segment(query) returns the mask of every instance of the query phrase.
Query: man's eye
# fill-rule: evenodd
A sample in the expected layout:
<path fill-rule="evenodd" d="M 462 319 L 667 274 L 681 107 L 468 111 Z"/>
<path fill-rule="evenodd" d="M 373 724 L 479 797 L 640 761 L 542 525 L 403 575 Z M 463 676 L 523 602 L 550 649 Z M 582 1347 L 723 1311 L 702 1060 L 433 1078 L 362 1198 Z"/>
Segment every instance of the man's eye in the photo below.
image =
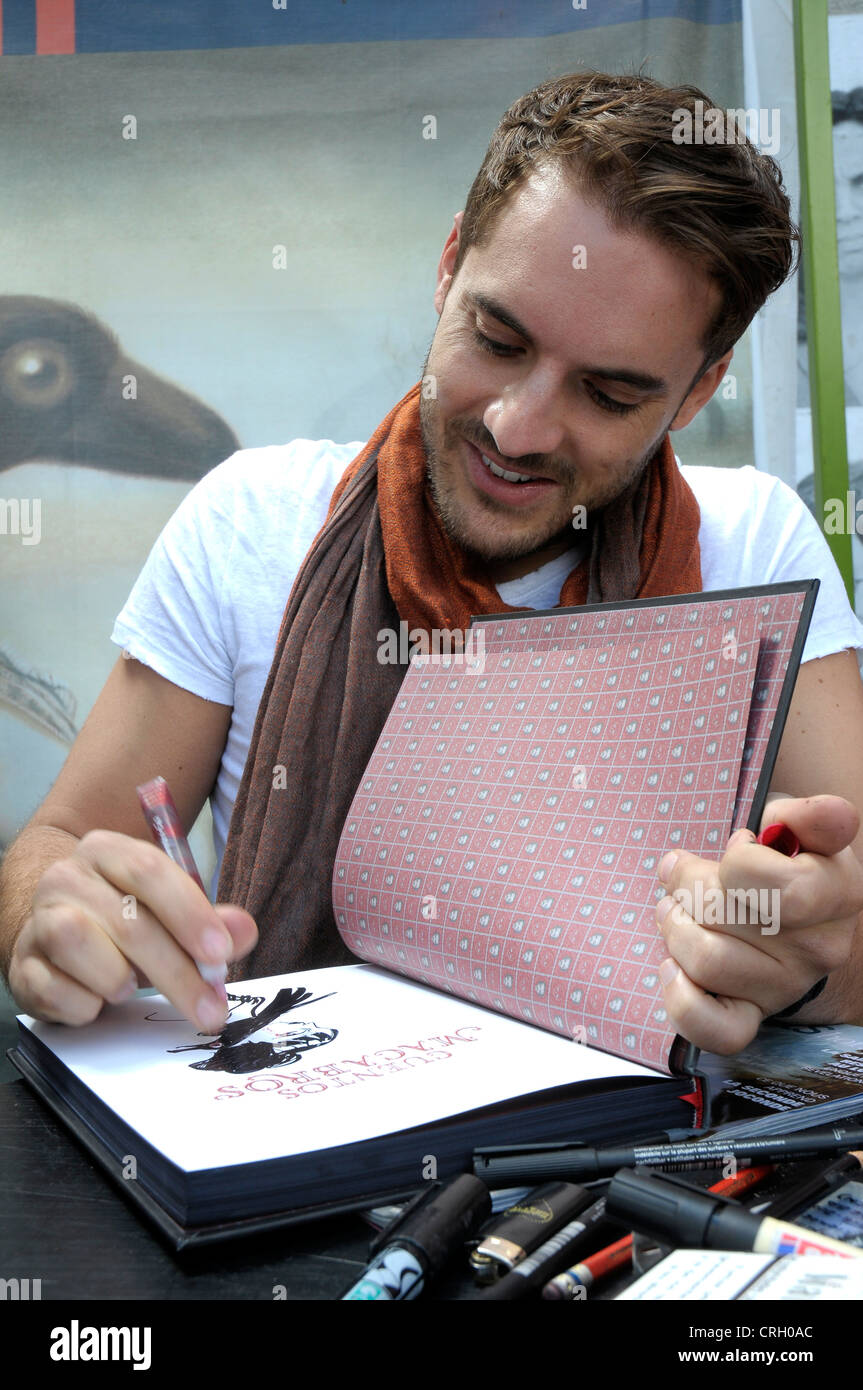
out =
<path fill-rule="evenodd" d="M 603 409 L 616 413 L 627 414 L 639 409 L 640 403 L 626 403 L 615 400 L 607 395 L 590 382 L 585 382 L 585 386 L 591 398 Z"/>
<path fill-rule="evenodd" d="M 520 351 L 518 347 L 500 342 L 488 337 L 474 327 L 473 331 L 476 342 L 483 350 L 491 355 L 502 357 L 506 357 L 514 355 Z"/>

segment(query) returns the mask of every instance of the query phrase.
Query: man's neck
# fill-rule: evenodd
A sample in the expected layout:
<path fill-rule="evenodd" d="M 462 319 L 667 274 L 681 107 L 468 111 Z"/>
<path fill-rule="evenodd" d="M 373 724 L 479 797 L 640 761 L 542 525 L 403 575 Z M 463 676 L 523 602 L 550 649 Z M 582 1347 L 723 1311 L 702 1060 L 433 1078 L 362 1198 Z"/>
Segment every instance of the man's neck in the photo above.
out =
<path fill-rule="evenodd" d="M 510 560 L 497 560 L 488 562 L 488 571 L 489 577 L 495 585 L 517 579 L 538 569 L 573 548 L 577 542 L 571 534 L 553 541 L 527 555 Z"/>

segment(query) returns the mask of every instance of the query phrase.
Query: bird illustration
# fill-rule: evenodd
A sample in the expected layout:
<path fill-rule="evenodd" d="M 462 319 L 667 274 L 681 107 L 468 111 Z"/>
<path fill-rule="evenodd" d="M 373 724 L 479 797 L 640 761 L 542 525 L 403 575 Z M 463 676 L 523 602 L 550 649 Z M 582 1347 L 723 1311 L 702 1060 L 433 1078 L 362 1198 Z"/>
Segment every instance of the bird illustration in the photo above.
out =
<path fill-rule="evenodd" d="M 239 441 L 219 415 L 188 393 L 124 355 L 116 336 L 89 312 L 76 305 L 37 296 L 0 295 L 0 471 L 35 458 L 128 474 L 195 481 L 239 448 Z"/>
<path fill-rule="evenodd" d="M 112 651 L 105 640 L 155 538 L 190 486 L 240 447 L 236 435 L 213 409 L 125 354 L 113 332 L 83 307 L 51 298 L 27 295 L 0 295 L 0 850 L 11 840 L 47 792 L 105 678 Z"/>

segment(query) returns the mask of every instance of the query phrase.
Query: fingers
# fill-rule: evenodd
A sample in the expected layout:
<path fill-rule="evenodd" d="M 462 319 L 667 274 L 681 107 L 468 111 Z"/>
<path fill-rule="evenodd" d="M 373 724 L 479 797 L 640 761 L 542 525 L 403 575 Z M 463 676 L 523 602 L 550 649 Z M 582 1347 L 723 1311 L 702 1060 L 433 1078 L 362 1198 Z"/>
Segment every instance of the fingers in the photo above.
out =
<path fill-rule="evenodd" d="M 774 796 L 769 799 L 761 823 L 763 829 L 766 825 L 778 822 L 786 824 L 797 836 L 804 850 L 823 856 L 831 856 L 851 845 L 860 828 L 860 816 L 855 807 L 843 798 L 831 795 L 819 795 L 806 798 Z"/>
<path fill-rule="evenodd" d="M 154 845 L 109 832 L 97 831 L 85 836 L 78 847 L 99 878 L 123 898 L 124 911 L 105 914 L 105 931 L 124 957 L 145 973 L 155 988 L 166 995 L 177 1008 L 206 1031 L 217 1032 L 224 1024 L 227 1012 L 223 986 L 206 983 L 197 964 L 220 966 L 233 956 L 233 938 L 196 883 Z"/>
<path fill-rule="evenodd" d="M 125 898 L 134 900 L 127 904 L 127 914 L 112 924 L 122 937 L 134 939 L 139 935 L 120 924 L 136 921 L 133 911 L 142 905 L 151 917 L 163 925 L 178 944 L 193 959 L 209 964 L 222 964 L 229 958 L 233 942 L 225 926 L 194 881 L 153 844 L 109 831 L 91 831 L 79 842 L 78 854 L 95 872 Z"/>
<path fill-rule="evenodd" d="M 32 935 L 32 948 L 37 957 L 41 956 L 65 978 L 75 981 L 97 991 L 100 997 L 109 1003 L 119 1003 L 132 996 L 138 986 L 137 974 L 128 961 L 106 935 L 101 924 L 101 912 L 89 910 L 78 902 L 54 898 L 39 904 L 38 916 L 31 918 L 22 936 L 26 945 Z"/>
<path fill-rule="evenodd" d="M 104 1001 L 102 996 L 82 986 L 59 970 L 44 958 L 34 953 L 25 953 L 19 958 L 14 954 L 10 964 L 9 983 L 14 998 L 30 1014 L 45 1021 L 81 1025 L 92 1022 L 101 1011 Z"/>
<path fill-rule="evenodd" d="M 660 867 L 662 884 L 692 918 L 710 928 L 749 941 L 757 931 L 760 948 L 775 955 L 784 952 L 789 932 L 809 931 L 809 942 L 821 955 L 822 974 L 845 963 L 847 941 L 826 928 L 835 923 L 852 923 L 863 908 L 863 872 L 854 850 L 846 849 L 827 857 L 802 851 L 794 860 L 755 842 L 750 832 L 739 832 L 732 837 L 721 861 L 713 862 L 682 852 L 666 856 Z"/>
<path fill-rule="evenodd" d="M 152 983 L 181 1013 L 207 1032 L 216 1032 L 225 1024 L 226 1008 L 223 985 L 212 987 L 203 980 L 197 963 L 219 966 L 248 953 L 258 936 L 254 921 L 244 909 L 230 905 L 214 908 L 192 879 L 152 844 L 112 832 L 96 831 L 84 836 L 71 856 L 50 866 L 38 883 L 30 915 L 20 933 L 10 965 L 10 984 L 21 1006 L 41 1018 L 73 1024 L 92 1021 L 105 1001 L 116 1003 L 128 998 L 142 980 Z"/>
<path fill-rule="evenodd" d="M 232 940 L 232 952 L 228 959 L 234 961 L 242 960 L 252 950 L 258 939 L 258 931 L 254 919 L 244 908 L 231 904 L 215 904 L 214 911 L 218 914 L 230 935 Z"/>
<path fill-rule="evenodd" d="M 760 1015 L 769 1016 L 798 999 L 819 976 L 805 958 L 786 950 L 781 957 L 761 949 L 756 942 L 742 940 L 721 930 L 711 929 L 698 923 L 673 899 L 665 898 L 657 910 L 658 925 L 669 954 L 691 983 L 702 992 L 751 1003 L 757 1007 Z"/>
<path fill-rule="evenodd" d="M 749 1000 L 720 995 L 713 997 L 693 983 L 674 960 L 666 960 L 660 968 L 660 977 L 663 982 L 665 1003 L 671 1024 L 683 1036 L 703 1050 L 728 1055 L 738 1052 L 753 1039 L 764 1016 L 761 1009 Z"/>

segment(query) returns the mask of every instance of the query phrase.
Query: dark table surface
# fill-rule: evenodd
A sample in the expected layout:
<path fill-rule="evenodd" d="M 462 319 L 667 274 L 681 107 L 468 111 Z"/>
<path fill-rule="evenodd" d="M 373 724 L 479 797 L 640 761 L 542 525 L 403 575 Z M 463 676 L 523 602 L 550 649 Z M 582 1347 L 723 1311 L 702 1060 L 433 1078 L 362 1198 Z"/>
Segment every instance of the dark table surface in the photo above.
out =
<path fill-rule="evenodd" d="M 372 1230 L 358 1215 L 345 1216 L 178 1254 L 169 1249 L 132 1204 L 22 1080 L 0 1083 L 0 1278 L 40 1279 L 42 1300 L 117 1299 L 166 1300 L 273 1300 L 275 1286 L 284 1286 L 284 1297 L 297 1300 L 334 1299 L 365 1266 Z"/>
<path fill-rule="evenodd" d="M 358 1276 L 368 1261 L 373 1229 L 359 1214 L 350 1214 L 175 1252 L 140 1211 L 18 1074 L 5 1055 L 17 1039 L 17 1025 L 4 1019 L 0 1030 L 0 1280 L 40 1280 L 42 1301 L 137 1300 L 159 1303 L 228 1301 L 335 1300 Z M 466 1270 L 463 1276 L 446 1275 L 433 1292 L 446 1300 L 477 1296 Z M 766 1196 L 805 1176 L 799 1168 L 781 1166 L 762 1191 Z M 622 1273 L 592 1296 L 611 1300 L 633 1275 Z"/>

